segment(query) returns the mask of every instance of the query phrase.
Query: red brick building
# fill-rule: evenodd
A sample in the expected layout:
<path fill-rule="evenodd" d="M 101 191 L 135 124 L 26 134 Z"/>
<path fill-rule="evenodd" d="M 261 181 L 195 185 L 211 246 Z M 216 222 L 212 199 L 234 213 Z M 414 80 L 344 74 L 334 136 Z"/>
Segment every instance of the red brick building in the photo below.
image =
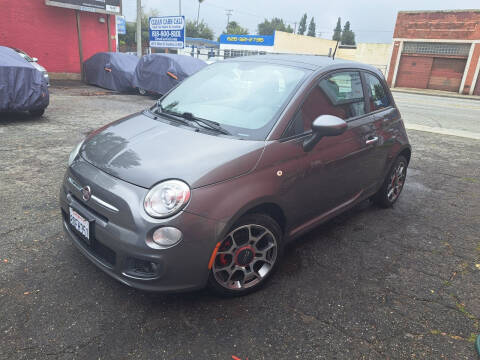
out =
<path fill-rule="evenodd" d="M 75 10 L 61 7 L 47 6 L 45 0 L 0 0 L 0 45 L 18 48 L 39 59 L 39 63 L 44 66 L 53 78 L 64 77 L 79 78 L 80 72 L 80 52 L 77 29 L 77 22 Z M 97 52 L 104 51 L 116 51 L 116 31 L 115 16 L 99 13 L 79 11 L 79 20 L 82 43 L 83 60 L 85 60 Z M 108 22 L 110 26 L 110 40 L 107 28 Z"/>
<path fill-rule="evenodd" d="M 480 81 L 479 77 L 480 61 L 480 10 L 457 10 L 453 11 L 407 11 L 398 13 L 394 34 L 394 44 L 387 79 L 390 86 L 397 87 L 432 89 L 451 91 L 467 94 L 480 95 Z"/>

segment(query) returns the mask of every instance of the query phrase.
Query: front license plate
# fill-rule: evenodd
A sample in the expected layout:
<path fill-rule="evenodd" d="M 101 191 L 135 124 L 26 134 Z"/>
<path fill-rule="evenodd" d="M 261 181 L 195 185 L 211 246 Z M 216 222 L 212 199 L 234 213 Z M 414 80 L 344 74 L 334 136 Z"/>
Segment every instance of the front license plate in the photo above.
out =
<path fill-rule="evenodd" d="M 86 243 L 90 244 L 90 222 L 77 212 L 70 207 L 69 209 L 70 217 L 70 223 L 71 227 L 75 230 Z"/>

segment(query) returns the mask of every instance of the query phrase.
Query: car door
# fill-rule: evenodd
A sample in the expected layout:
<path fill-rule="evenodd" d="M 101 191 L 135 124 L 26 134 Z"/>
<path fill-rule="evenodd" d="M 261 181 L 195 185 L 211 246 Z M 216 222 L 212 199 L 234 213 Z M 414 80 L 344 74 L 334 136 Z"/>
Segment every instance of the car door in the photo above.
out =
<path fill-rule="evenodd" d="M 393 105 L 393 102 L 384 82 L 379 76 L 373 73 L 364 71 L 362 74 L 364 80 L 367 105 L 367 110 L 369 113 L 369 122 L 372 129 L 373 138 L 369 139 L 370 147 L 368 163 L 370 167 L 368 174 L 367 185 L 374 188 L 384 180 L 384 173 L 388 164 L 388 156 L 391 147 L 395 142 L 395 135 L 391 125 L 401 117 L 398 111 Z"/>
<path fill-rule="evenodd" d="M 375 134 L 367 114 L 360 71 L 351 71 L 337 71 L 322 78 L 308 93 L 281 140 L 267 147 L 264 158 L 273 162 L 282 173 L 283 181 L 281 195 L 282 206 L 289 210 L 289 218 L 293 227 L 306 226 L 352 202 L 362 194 L 367 175 L 366 164 L 367 154 L 370 148 L 365 142 Z M 321 115 L 333 115 L 341 118 L 348 122 L 348 129 L 341 135 L 333 137 L 325 137 L 309 152 L 305 152 L 302 145 L 306 138 L 310 137 L 312 121 Z"/>

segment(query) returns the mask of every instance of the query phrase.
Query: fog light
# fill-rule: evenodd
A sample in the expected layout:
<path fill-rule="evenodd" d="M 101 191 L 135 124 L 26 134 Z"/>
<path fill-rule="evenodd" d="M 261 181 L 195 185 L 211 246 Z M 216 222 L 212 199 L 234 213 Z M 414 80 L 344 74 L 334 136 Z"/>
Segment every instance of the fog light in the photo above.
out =
<path fill-rule="evenodd" d="M 153 241 L 147 241 L 147 245 L 151 247 L 156 249 L 160 249 L 173 246 L 180 242 L 182 238 L 182 234 L 181 231 L 173 227 L 162 227 L 155 230 L 152 237 Z"/>

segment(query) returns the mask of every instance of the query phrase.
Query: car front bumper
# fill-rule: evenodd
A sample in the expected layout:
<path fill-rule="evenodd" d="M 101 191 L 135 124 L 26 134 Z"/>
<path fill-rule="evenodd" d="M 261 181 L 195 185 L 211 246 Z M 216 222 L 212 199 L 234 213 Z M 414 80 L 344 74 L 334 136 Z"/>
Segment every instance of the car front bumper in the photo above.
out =
<path fill-rule="evenodd" d="M 142 290 L 164 292 L 177 292 L 198 289 L 205 286 L 209 275 L 208 263 L 218 237 L 224 227 L 222 223 L 185 211 L 167 219 L 153 219 L 146 214 L 143 208 L 143 199 L 148 190 L 123 181 L 107 174 L 80 158 L 67 170 L 60 192 L 60 203 L 62 214 L 64 231 L 82 253 L 97 266 L 111 276 L 125 284 Z M 163 226 L 174 226 L 182 232 L 182 240 L 175 246 L 163 249 L 153 249 L 146 245 L 147 238 L 151 238 L 154 230 Z M 69 225 L 69 208 L 73 209 L 93 222 L 91 236 L 93 240 L 89 245 Z M 87 186 L 91 187 L 92 198 L 84 202 L 79 187 Z"/>

